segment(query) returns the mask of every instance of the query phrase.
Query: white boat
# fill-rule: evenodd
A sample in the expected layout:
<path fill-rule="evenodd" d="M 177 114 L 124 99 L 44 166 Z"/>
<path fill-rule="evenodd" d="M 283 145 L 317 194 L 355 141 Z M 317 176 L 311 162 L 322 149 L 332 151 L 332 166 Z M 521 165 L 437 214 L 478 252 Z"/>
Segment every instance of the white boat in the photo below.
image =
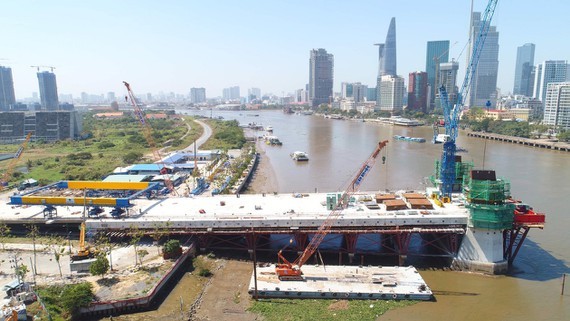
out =
<path fill-rule="evenodd" d="M 267 126 L 266 129 L 267 132 L 273 132 L 273 127 L 271 126 Z"/>
<path fill-rule="evenodd" d="M 444 143 L 450 140 L 450 136 L 446 134 L 439 134 L 435 137 L 434 138 L 433 143 L 435 144 L 440 143 Z"/>
<path fill-rule="evenodd" d="M 301 161 L 307 161 L 309 160 L 308 155 L 304 152 L 300 151 L 296 151 L 291 154 L 292 159 L 298 162 Z"/>

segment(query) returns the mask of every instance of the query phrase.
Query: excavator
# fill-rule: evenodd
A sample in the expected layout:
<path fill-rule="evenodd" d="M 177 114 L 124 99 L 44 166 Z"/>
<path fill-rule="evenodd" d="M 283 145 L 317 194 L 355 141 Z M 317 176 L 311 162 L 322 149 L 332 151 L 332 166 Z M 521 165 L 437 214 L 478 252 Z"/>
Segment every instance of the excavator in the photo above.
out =
<path fill-rule="evenodd" d="M 332 226 L 338 219 L 343 210 L 347 208 L 351 198 L 359 189 L 361 184 L 366 176 L 371 170 L 383 148 L 387 145 L 388 141 L 383 141 L 378 143 L 376 149 L 364 163 L 344 191 L 342 195 L 338 200 L 336 205 L 318 229 L 316 233 L 300 256 L 293 262 L 288 261 L 283 255 L 281 249 L 278 253 L 278 263 L 276 266 L 276 273 L 280 281 L 300 281 L 304 280 L 301 268 L 306 261 L 313 255 L 325 237 L 331 230 Z M 382 156 L 383 162 L 385 162 L 385 156 Z"/>

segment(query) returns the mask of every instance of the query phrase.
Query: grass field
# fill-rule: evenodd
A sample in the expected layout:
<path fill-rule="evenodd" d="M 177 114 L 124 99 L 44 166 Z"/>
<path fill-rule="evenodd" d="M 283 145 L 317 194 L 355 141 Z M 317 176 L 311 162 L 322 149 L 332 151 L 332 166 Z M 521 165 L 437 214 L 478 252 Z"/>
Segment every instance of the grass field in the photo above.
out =
<path fill-rule="evenodd" d="M 204 128 L 192 122 L 190 117 L 172 117 L 168 119 L 153 119 L 148 121 L 152 128 L 149 132 L 151 139 L 146 138 L 144 127 L 132 116 L 128 114 L 118 119 L 100 119 L 94 118 L 92 113 L 85 113 L 83 120 L 83 134 L 90 138 L 82 140 L 66 140 L 53 143 L 37 142 L 30 142 L 17 165 L 10 182 L 16 182 L 26 178 L 33 178 L 44 184 L 64 179 L 69 180 L 99 180 L 119 166 L 124 166 L 137 162 L 149 162 L 152 158 L 151 141 L 157 150 L 164 148 L 163 155 L 169 151 L 183 148 L 189 145 L 202 134 Z M 14 152 L 18 149 L 18 145 L 0 145 L 0 152 Z M 5 170 L 10 161 L 2 161 L 0 165 L 0 170 Z"/>

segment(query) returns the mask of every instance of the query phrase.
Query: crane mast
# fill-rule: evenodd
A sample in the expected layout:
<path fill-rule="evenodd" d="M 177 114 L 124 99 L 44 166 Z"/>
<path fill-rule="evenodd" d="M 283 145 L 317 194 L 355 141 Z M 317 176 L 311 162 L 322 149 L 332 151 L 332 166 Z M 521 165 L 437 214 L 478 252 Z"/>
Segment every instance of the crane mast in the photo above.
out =
<path fill-rule="evenodd" d="M 326 236 L 331 230 L 333 225 L 338 219 L 343 210 L 347 207 L 351 196 L 355 194 L 359 189 L 361 184 L 375 163 L 380 152 L 386 145 L 389 141 L 383 141 L 378 143 L 377 147 L 367 160 L 363 164 L 355 176 L 350 182 L 339 199 L 334 209 L 330 212 L 325 220 L 321 225 L 303 252 L 295 261 L 291 263 L 282 255 L 282 251 L 278 251 L 278 263 L 276 267 L 276 273 L 280 280 L 302 280 L 302 273 L 301 268 L 306 262 L 315 252 Z"/>
<path fill-rule="evenodd" d="M 155 161 L 161 161 L 162 157 L 160 153 L 152 136 L 152 128 L 150 124 L 146 118 L 144 113 L 138 105 L 136 101 L 135 95 L 131 89 L 130 84 L 125 81 L 123 82 L 127 89 L 128 95 L 134 110 L 135 115 L 141 124 L 143 128 L 143 133 L 148 143 L 151 148 Z M 168 173 L 165 173 L 165 177 L 164 181 L 166 186 L 170 192 L 176 192 L 172 182 L 168 176 Z M 160 170 L 164 169 L 164 163 L 163 166 Z"/>
<path fill-rule="evenodd" d="M 475 74 L 485 41 L 489 31 L 490 25 L 498 0 L 489 0 L 486 8 L 483 14 L 479 31 L 476 35 L 475 41 L 467 68 L 463 83 L 457 96 L 457 100 L 453 105 L 450 103 L 446 88 L 442 85 L 439 89 L 440 97 L 445 119 L 445 128 L 447 139 L 443 144 L 443 150 L 441 158 L 440 173 L 440 177 L 441 183 L 440 187 L 441 197 L 450 201 L 456 177 L 455 161 L 456 147 L 456 140 L 458 132 L 459 115 L 464 106 L 465 98 L 469 92 L 469 88 Z"/>

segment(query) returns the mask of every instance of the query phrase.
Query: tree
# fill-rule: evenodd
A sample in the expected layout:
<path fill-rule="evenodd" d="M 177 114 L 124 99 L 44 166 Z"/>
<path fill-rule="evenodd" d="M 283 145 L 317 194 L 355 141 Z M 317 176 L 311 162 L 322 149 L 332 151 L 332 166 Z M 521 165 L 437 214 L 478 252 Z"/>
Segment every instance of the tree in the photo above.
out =
<path fill-rule="evenodd" d="M 50 237 L 47 242 L 48 242 L 47 245 L 50 249 L 54 255 L 54 257 L 58 265 L 59 273 L 60 273 L 60 277 L 63 277 L 60 260 L 62 255 L 65 253 L 65 241 L 63 238 L 59 237 L 55 236 L 57 237 Z"/>
<path fill-rule="evenodd" d="M 148 255 L 150 253 L 145 249 L 140 249 L 142 250 L 138 250 L 137 252 L 138 258 L 139 256 L 139 261 L 142 266 L 143 262 L 144 257 Z"/>
<path fill-rule="evenodd" d="M 91 274 L 97 276 L 103 276 L 109 271 L 110 267 L 109 261 L 104 253 L 100 253 L 97 257 L 95 261 L 91 264 L 90 269 L 89 268 Z"/>
<path fill-rule="evenodd" d="M 20 265 L 18 265 L 18 267 L 16 271 L 18 278 L 22 280 L 22 283 L 25 282 L 25 277 L 29 271 L 28 267 L 26 265 L 22 264 Z"/>
<path fill-rule="evenodd" d="M 28 230 L 27 236 L 32 238 L 33 246 L 33 257 L 34 255 L 33 269 L 34 275 L 37 275 L 37 259 L 36 244 L 36 240 L 39 235 L 39 229 L 37 225 L 26 225 L 25 226 Z"/>
<path fill-rule="evenodd" d="M 144 235 L 144 232 L 139 228 L 135 225 L 133 223 L 130 227 L 129 232 L 131 239 L 129 243 L 134 247 L 135 255 L 135 266 L 139 265 L 138 254 L 138 244 Z"/>
<path fill-rule="evenodd" d="M 109 253 L 109 262 L 111 272 L 113 270 L 112 255 L 113 244 L 107 236 L 100 234 L 97 238 L 95 242 L 98 249 L 103 250 L 101 251 L 105 254 Z"/>
<path fill-rule="evenodd" d="M 181 255 L 182 249 L 179 240 L 169 240 L 164 244 L 163 249 L 163 255 L 165 259 L 173 259 L 177 258 Z"/>
<path fill-rule="evenodd" d="M 129 152 L 123 156 L 123 162 L 128 163 L 126 164 L 131 164 L 135 162 L 140 159 L 143 155 L 142 153 L 138 152 Z"/>
<path fill-rule="evenodd" d="M 5 250 L 5 244 L 7 240 L 11 235 L 11 228 L 7 225 L 4 223 L 0 223 L 0 242 L 2 245 L 2 250 Z"/>
<path fill-rule="evenodd" d="M 85 283 L 70 285 L 65 286 L 60 296 L 60 300 L 61 304 L 65 310 L 69 312 L 72 316 L 76 316 L 78 312 L 81 307 L 86 307 L 94 300 L 94 296 L 91 283 Z"/>

